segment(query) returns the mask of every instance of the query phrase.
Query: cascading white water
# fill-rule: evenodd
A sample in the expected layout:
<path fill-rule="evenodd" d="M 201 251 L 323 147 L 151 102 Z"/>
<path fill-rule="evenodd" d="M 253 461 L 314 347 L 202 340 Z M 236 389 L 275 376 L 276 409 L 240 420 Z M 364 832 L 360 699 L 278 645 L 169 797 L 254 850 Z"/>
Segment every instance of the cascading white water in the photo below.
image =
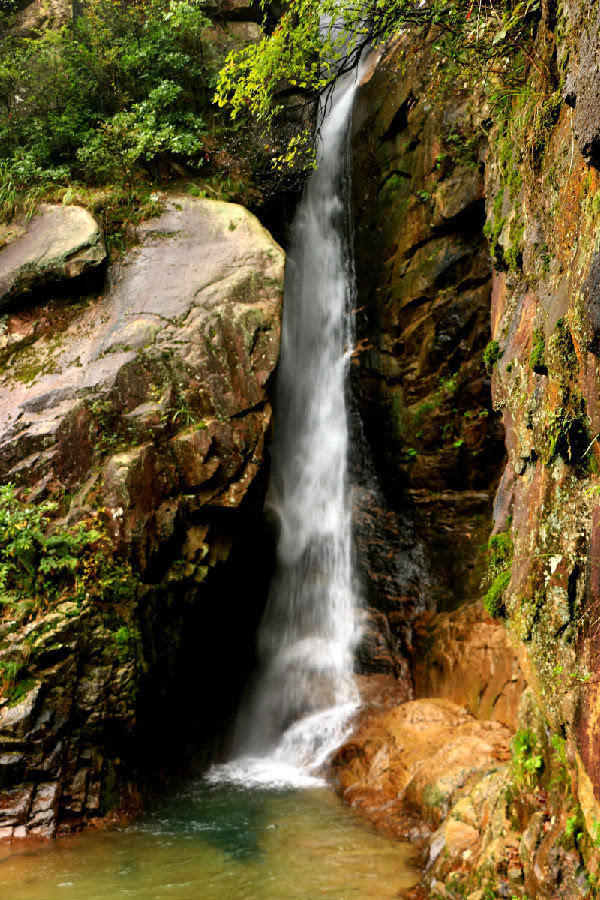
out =
<path fill-rule="evenodd" d="M 272 471 L 267 503 L 278 524 L 277 563 L 259 636 L 259 650 L 262 668 L 252 697 L 240 714 L 237 727 L 237 760 L 213 769 L 210 778 L 269 784 L 312 784 L 328 755 L 346 738 L 349 719 L 359 700 L 353 680 L 353 651 L 358 635 L 358 614 L 353 579 L 349 490 L 347 475 L 348 437 L 346 386 L 352 335 L 353 272 L 347 230 L 348 132 L 356 81 L 350 78 L 337 86 L 329 109 L 324 112 L 317 148 L 317 166 L 309 179 L 295 217 L 286 268 L 282 345 L 274 402 L 276 437 L 271 449 Z"/>

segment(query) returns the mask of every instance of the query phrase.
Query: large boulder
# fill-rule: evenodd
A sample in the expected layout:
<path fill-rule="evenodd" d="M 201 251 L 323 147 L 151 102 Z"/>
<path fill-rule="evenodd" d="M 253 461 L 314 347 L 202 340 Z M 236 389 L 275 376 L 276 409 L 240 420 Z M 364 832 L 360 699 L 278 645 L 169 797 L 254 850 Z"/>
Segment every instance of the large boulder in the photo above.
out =
<path fill-rule="evenodd" d="M 445 818 L 456 794 L 472 780 L 504 764 L 509 757 L 510 731 L 500 723 L 478 721 L 462 707 L 443 699 L 421 699 L 384 709 L 368 708 L 352 738 L 336 752 L 332 765 L 341 794 L 355 808 L 364 811 L 378 827 L 388 833 L 412 838 L 430 834 Z"/>
<path fill-rule="evenodd" d="M 42 205 L 29 221 L 4 226 L 0 231 L 0 309 L 16 299 L 29 294 L 37 288 L 59 285 L 92 272 L 106 261 L 106 251 L 100 227 L 92 215 L 82 207 Z"/>
<path fill-rule="evenodd" d="M 271 424 L 269 386 L 278 357 L 284 254 L 252 214 L 235 204 L 173 196 L 162 214 L 138 226 L 138 243 L 109 273 L 109 286 L 98 296 L 54 301 L 8 315 L 0 378 L 0 479 L 14 484 L 30 505 L 50 499 L 58 503 L 51 529 L 63 535 L 81 526 L 97 531 L 96 549 L 78 574 L 90 590 L 67 589 L 58 599 L 4 605 L 0 630 L 0 786 L 2 836 L 50 835 L 112 811 L 136 809 L 148 770 L 159 772 L 166 758 L 183 768 L 187 744 L 208 747 L 235 702 L 252 648 L 252 633 L 269 572 L 268 549 L 262 542 L 261 510 L 265 484 L 264 446 Z M 223 638 L 237 663 L 224 669 Z"/>

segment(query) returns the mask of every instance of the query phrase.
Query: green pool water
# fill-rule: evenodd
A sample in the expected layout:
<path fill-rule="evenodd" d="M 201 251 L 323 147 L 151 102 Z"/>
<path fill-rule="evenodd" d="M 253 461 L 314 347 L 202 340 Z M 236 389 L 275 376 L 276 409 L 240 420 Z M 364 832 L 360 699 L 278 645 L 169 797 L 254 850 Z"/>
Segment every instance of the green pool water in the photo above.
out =
<path fill-rule="evenodd" d="M 196 783 L 126 828 L 74 835 L 52 843 L 0 849 L 0 897 L 4 900 L 115 900 L 120 897 L 147 900 L 317 900 L 391 900 L 416 883 L 419 875 L 411 863 L 411 847 L 374 834 L 326 788 L 297 790 L 249 789 Z"/>

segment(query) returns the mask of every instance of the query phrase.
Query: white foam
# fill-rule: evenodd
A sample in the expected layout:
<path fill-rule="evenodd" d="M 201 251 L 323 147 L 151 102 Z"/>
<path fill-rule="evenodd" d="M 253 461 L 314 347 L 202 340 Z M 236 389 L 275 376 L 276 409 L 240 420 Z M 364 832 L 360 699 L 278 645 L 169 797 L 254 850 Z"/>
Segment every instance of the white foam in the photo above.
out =
<path fill-rule="evenodd" d="M 211 784 L 228 783 L 244 787 L 257 786 L 273 789 L 319 787 L 327 784 L 323 774 L 323 768 L 336 748 L 346 740 L 352 730 L 352 719 L 357 707 L 354 702 L 318 711 L 292 724 L 283 735 L 270 756 L 243 756 L 224 764 L 212 766 L 205 779 Z"/>

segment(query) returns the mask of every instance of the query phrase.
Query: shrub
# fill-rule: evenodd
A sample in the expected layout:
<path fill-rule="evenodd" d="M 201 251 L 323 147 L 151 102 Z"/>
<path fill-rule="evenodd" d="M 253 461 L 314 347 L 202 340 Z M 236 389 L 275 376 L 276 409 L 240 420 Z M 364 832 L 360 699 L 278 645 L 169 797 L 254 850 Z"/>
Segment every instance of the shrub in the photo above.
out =
<path fill-rule="evenodd" d="M 113 0 L 87 0 L 77 15 L 60 29 L 21 36 L 9 28 L 10 17 L 0 13 L 0 211 L 10 216 L 19 193 L 42 188 L 47 183 L 78 179 L 95 184 L 111 181 L 128 182 L 139 165 L 153 177 L 176 161 L 196 168 L 202 164 L 212 91 L 219 63 L 203 36 L 210 23 L 203 10 L 203 0 L 135 0 L 125 5 Z"/>

